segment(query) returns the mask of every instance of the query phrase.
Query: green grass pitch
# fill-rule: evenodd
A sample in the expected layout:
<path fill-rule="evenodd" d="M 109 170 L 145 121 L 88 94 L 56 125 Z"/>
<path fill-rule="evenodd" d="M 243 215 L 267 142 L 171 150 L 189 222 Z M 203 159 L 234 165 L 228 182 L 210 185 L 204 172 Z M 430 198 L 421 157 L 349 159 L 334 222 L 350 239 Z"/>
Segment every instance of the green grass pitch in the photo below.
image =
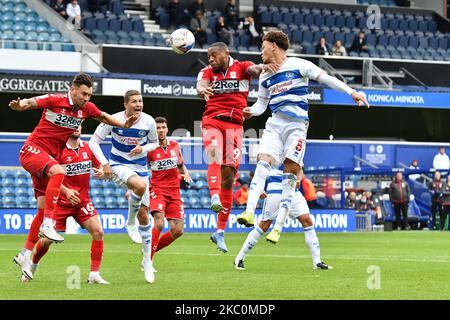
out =
<path fill-rule="evenodd" d="M 221 300 L 236 299 L 264 300 L 303 299 L 450 299 L 450 232 L 403 231 L 371 233 L 318 233 L 323 260 L 333 266 L 334 270 L 313 270 L 311 259 L 302 234 L 283 234 L 278 244 L 274 245 L 262 239 L 247 258 L 245 271 L 235 270 L 232 263 L 247 234 L 226 234 L 229 254 L 220 253 L 209 240 L 209 234 L 186 234 L 155 256 L 156 279 L 154 284 L 145 283 L 140 267 L 141 256 L 140 245 L 132 244 L 126 235 L 105 235 L 105 252 L 101 272 L 103 277 L 111 282 L 111 286 L 87 285 L 86 280 L 89 270 L 90 237 L 86 235 L 67 235 L 64 244 L 53 245 L 50 252 L 43 258 L 32 282 L 25 284 L 20 282 L 20 269 L 11 260 L 24 243 L 25 235 L 0 235 L 0 300 L 7 299 L 151 299 L 160 300 L 217 299 Z M 68 267 L 74 265 L 81 269 L 81 289 L 67 289 Z M 373 288 L 373 280 L 377 275 L 375 268 L 379 270 L 379 289 Z"/>

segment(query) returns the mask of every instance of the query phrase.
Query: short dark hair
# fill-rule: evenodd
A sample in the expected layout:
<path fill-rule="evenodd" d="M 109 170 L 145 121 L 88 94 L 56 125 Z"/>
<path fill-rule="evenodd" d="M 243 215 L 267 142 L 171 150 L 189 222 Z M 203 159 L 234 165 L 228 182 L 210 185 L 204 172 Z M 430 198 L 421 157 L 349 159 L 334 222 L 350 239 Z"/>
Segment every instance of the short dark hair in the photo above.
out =
<path fill-rule="evenodd" d="M 160 117 L 156 117 L 155 120 L 156 123 L 166 123 L 167 125 L 167 119 L 164 117 L 158 116 Z"/>
<path fill-rule="evenodd" d="M 229 50 L 227 44 L 226 44 L 223 42 L 214 42 L 216 43 L 212 43 L 209 47 L 210 48 L 216 47 L 220 49 L 222 51 L 227 51 Z"/>
<path fill-rule="evenodd" d="M 264 35 L 263 40 L 264 41 L 275 43 L 277 46 L 285 51 L 289 49 L 290 44 L 288 36 L 285 33 L 281 31 L 269 31 L 268 33 Z"/>
<path fill-rule="evenodd" d="M 89 88 L 91 88 L 93 85 L 93 81 L 90 75 L 89 75 L 85 73 L 81 72 L 74 77 L 72 81 L 72 85 L 79 87 L 83 85 L 85 85 Z"/>
<path fill-rule="evenodd" d="M 130 97 L 136 95 L 141 95 L 140 91 L 136 90 L 129 90 L 125 93 L 124 98 L 124 102 L 127 103 L 128 103 Z"/>

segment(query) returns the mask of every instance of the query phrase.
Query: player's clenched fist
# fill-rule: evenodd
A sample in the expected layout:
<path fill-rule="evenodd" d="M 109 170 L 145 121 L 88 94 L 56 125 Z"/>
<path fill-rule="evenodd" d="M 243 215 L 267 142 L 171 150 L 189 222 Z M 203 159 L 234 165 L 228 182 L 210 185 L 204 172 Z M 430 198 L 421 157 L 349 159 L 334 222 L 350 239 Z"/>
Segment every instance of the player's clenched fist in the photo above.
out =
<path fill-rule="evenodd" d="M 243 109 L 243 115 L 245 119 L 249 119 L 253 116 L 252 112 L 251 107 L 247 107 Z"/>

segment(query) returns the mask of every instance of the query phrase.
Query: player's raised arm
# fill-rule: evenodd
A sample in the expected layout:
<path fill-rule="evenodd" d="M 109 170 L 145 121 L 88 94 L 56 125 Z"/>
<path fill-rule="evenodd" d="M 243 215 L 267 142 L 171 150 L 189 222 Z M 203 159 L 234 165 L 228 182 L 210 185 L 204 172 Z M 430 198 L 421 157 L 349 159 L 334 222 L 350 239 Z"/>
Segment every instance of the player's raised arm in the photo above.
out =
<path fill-rule="evenodd" d="M 197 90 L 197 94 L 201 97 L 206 101 L 208 101 L 210 97 L 210 96 L 214 95 L 214 91 L 212 83 L 207 80 L 202 79 L 202 80 L 197 81 L 197 87 L 196 85 Z"/>
<path fill-rule="evenodd" d="M 114 127 L 126 128 L 130 128 L 133 124 L 138 118 L 139 116 L 138 114 L 134 114 L 128 118 L 125 122 L 120 121 L 112 116 L 105 112 L 102 112 L 100 116 L 95 118 L 98 121 Z"/>
<path fill-rule="evenodd" d="M 107 179 L 112 179 L 112 169 L 107 158 L 104 155 L 101 149 L 100 144 L 112 130 L 112 126 L 102 123 L 97 128 L 95 132 L 91 138 L 89 142 L 89 146 L 92 152 L 97 159 L 100 163 L 102 167 L 103 171 L 103 176 Z"/>
<path fill-rule="evenodd" d="M 252 65 L 247 68 L 246 72 L 253 78 L 257 78 L 259 77 L 261 73 L 266 72 L 276 73 L 279 69 L 281 65 L 274 63 L 270 63 L 268 64 L 264 64 Z"/>
<path fill-rule="evenodd" d="M 328 86 L 333 89 L 349 94 L 352 98 L 357 104 L 359 106 L 365 105 L 368 109 L 370 106 L 363 92 L 358 92 L 340 80 L 334 77 L 329 75 L 323 70 L 310 62 L 309 67 L 307 71 L 309 78 L 313 79 L 319 82 Z"/>
<path fill-rule="evenodd" d="M 18 96 L 17 100 L 13 100 L 9 102 L 9 106 L 12 110 L 19 111 L 23 111 L 36 109 L 38 108 L 38 104 L 36 99 L 34 98 L 25 99 L 21 99 Z"/>

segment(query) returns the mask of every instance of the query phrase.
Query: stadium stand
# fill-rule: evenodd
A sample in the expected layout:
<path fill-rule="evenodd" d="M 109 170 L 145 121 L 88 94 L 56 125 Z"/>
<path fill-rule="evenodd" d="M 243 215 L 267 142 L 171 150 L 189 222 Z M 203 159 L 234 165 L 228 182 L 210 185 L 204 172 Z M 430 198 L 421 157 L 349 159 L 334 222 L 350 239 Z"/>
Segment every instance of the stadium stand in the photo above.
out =
<path fill-rule="evenodd" d="M 0 27 L 2 48 L 9 49 L 36 50 L 69 51 L 74 51 L 74 48 L 70 40 L 62 36 L 60 32 L 50 25 L 48 21 L 39 16 L 37 12 L 27 6 L 25 2 L 21 0 L 0 0 Z"/>
<path fill-rule="evenodd" d="M 355 35 L 362 30 L 366 35 L 369 52 L 349 52 L 351 56 L 405 59 L 448 60 L 450 55 L 449 40 L 450 34 L 439 31 L 437 23 L 430 14 L 414 14 L 392 13 L 388 11 L 381 12 L 380 29 L 369 30 L 367 26 L 367 16 L 363 8 L 357 7 L 353 10 L 335 10 L 312 8 L 297 6 L 289 7 L 260 5 L 257 10 L 263 26 L 270 27 L 277 27 L 288 34 L 293 44 L 301 44 L 304 48 L 304 53 L 311 54 L 315 52 L 314 47 L 323 35 L 329 44 L 333 44 L 337 40 L 343 40 L 346 48 L 350 47 Z M 389 6 L 390 1 L 383 1 Z"/>

